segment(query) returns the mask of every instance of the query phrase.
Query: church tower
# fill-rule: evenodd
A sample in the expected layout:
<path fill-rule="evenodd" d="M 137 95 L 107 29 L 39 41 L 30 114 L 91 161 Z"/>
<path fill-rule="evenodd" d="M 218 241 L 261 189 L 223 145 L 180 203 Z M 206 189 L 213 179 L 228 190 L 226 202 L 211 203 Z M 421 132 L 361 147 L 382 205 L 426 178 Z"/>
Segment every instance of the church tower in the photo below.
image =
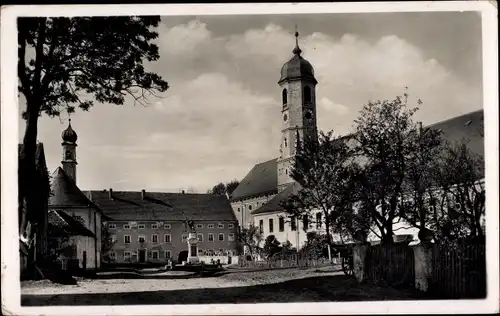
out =
<path fill-rule="evenodd" d="M 76 167 L 77 163 L 76 158 L 77 136 L 76 132 L 72 129 L 71 124 L 71 119 L 69 119 L 69 123 L 67 129 L 62 132 L 61 136 L 63 141 L 61 145 L 62 145 L 63 153 L 62 167 L 66 174 L 76 183 Z"/>
<path fill-rule="evenodd" d="M 294 55 L 288 62 L 284 64 L 281 70 L 281 77 L 278 83 L 281 89 L 282 103 L 282 124 L 280 152 L 280 156 L 277 162 L 278 166 L 278 191 L 282 191 L 289 184 L 295 181 L 290 177 L 290 173 L 293 168 L 297 151 L 297 146 L 303 145 L 304 140 L 310 139 L 317 140 L 316 103 L 316 95 L 315 91 L 317 82 L 314 76 L 314 70 L 311 64 L 301 56 L 302 52 L 298 44 L 298 38 L 299 34 L 296 30 L 295 34 L 296 40 L 296 44 L 293 50 Z"/>

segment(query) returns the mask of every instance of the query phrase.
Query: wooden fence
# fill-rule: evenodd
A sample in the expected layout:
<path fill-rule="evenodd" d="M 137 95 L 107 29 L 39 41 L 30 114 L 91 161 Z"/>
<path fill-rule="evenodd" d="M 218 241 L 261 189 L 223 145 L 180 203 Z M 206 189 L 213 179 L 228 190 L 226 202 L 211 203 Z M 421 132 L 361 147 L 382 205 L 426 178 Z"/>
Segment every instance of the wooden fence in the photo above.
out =
<path fill-rule="evenodd" d="M 413 286 L 415 280 L 414 259 L 414 253 L 412 248 L 405 243 L 398 243 L 391 245 L 380 245 L 372 246 L 368 249 L 366 257 L 366 281 L 376 283 L 383 282 L 393 286 Z"/>
<path fill-rule="evenodd" d="M 445 245 L 435 246 L 433 250 L 432 267 L 432 277 L 430 289 L 438 295 L 448 298 L 480 298 L 486 296 L 486 269 L 485 244 L 455 245 Z"/>
<path fill-rule="evenodd" d="M 238 266 L 243 268 L 267 270 L 272 269 L 281 269 L 297 267 L 316 267 L 325 266 L 330 264 L 328 258 L 315 258 L 307 256 L 299 256 L 297 259 L 297 254 L 291 254 L 283 255 L 279 253 L 266 260 L 248 260 L 243 256 L 238 257 Z"/>

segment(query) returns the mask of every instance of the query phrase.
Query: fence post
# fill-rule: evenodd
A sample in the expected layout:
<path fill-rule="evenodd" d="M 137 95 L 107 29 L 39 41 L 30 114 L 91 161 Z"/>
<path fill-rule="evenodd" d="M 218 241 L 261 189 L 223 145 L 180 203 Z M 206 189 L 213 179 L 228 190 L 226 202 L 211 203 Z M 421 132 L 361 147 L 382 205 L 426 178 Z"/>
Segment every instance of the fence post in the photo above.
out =
<path fill-rule="evenodd" d="M 369 244 L 363 243 L 359 243 L 354 246 L 353 251 L 354 276 L 359 283 L 365 281 L 367 272 L 367 254 L 369 250 Z"/>
<path fill-rule="evenodd" d="M 422 242 L 421 243 L 413 247 L 414 254 L 415 276 L 415 280 L 414 284 L 416 289 L 425 292 L 429 291 L 429 284 L 432 278 L 432 268 L 433 250 L 432 243 Z"/>

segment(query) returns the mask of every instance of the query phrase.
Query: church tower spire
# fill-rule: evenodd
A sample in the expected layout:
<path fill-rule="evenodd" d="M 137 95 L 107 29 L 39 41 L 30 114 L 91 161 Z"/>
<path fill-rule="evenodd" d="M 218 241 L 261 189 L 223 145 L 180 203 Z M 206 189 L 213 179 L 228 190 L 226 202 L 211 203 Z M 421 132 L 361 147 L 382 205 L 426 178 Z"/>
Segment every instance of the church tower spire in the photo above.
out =
<path fill-rule="evenodd" d="M 62 132 L 61 136 L 63 141 L 62 143 L 63 155 L 61 163 L 62 163 L 62 167 L 66 174 L 76 183 L 76 168 L 77 162 L 76 158 L 77 136 L 76 132 L 72 128 L 71 123 L 71 119 L 69 119 L 68 127 Z"/>
<path fill-rule="evenodd" d="M 295 163 L 295 156 L 303 145 L 305 139 L 317 140 L 316 103 L 316 97 L 315 90 L 317 83 L 314 74 L 314 70 L 311 64 L 301 56 L 302 52 L 299 46 L 299 33 L 296 25 L 295 36 L 295 46 L 292 52 L 294 55 L 288 62 L 284 64 L 281 70 L 281 76 L 278 82 L 282 91 L 282 126 L 281 135 L 280 156 L 278 160 L 278 191 L 284 190 L 289 184 L 294 182 L 290 175 Z"/>

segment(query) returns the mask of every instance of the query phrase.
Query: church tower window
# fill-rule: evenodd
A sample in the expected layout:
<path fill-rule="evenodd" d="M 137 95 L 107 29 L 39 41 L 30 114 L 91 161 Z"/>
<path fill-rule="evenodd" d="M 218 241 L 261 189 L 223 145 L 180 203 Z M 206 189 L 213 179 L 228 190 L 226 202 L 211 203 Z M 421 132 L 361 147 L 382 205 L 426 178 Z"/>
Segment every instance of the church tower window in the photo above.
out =
<path fill-rule="evenodd" d="M 72 156 L 71 151 L 67 150 L 65 153 L 65 159 L 68 160 L 72 160 Z"/>
<path fill-rule="evenodd" d="M 286 105 L 287 103 L 287 89 L 283 89 L 282 94 L 282 99 L 283 105 Z"/>
<path fill-rule="evenodd" d="M 287 147 L 287 138 L 284 138 L 284 147 Z"/>
<path fill-rule="evenodd" d="M 309 86 L 305 86 L 303 90 L 304 96 L 304 102 L 308 103 L 312 102 L 311 92 L 311 88 Z"/>

